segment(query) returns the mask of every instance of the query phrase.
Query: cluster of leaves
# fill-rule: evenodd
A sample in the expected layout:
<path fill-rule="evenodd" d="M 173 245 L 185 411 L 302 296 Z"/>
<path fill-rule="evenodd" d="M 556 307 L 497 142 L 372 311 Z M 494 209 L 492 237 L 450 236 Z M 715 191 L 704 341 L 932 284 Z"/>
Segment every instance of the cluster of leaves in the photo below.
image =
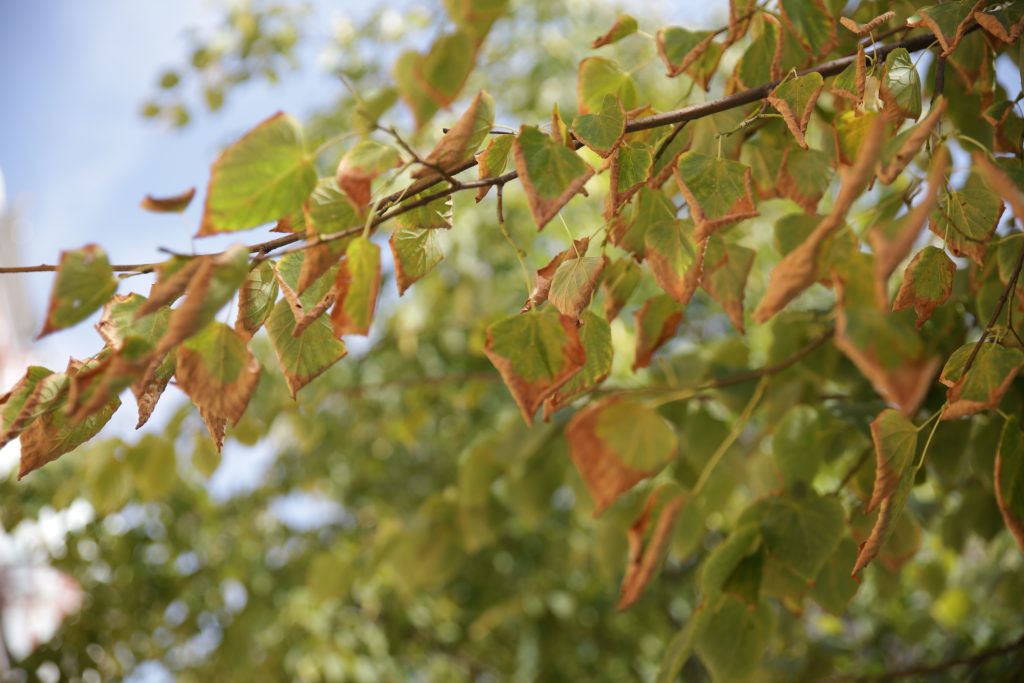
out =
<path fill-rule="evenodd" d="M 0 443 L 21 437 L 23 476 L 96 436 L 130 388 L 138 400 L 140 427 L 172 378 L 196 406 L 219 452 L 229 426 L 241 429 L 261 381 L 254 336 L 263 326 L 291 397 L 347 354 L 342 336 L 370 332 L 386 262 L 373 234 L 389 226 L 391 262 L 400 294 L 434 270 L 444 257 L 440 236 L 457 222 L 451 195 L 475 189 L 478 203 L 496 186 L 497 226 L 508 237 L 503 205 L 507 183 L 518 177 L 532 225 L 549 233 L 577 195 L 603 192 L 603 219 L 559 250 L 530 279 L 525 305 L 481 329 L 479 349 L 499 372 L 528 426 L 541 410 L 547 424 L 522 433 L 561 443 L 581 482 L 575 508 L 610 522 L 626 560 L 617 606 L 651 609 L 655 575 L 667 555 L 696 572 L 685 626 L 667 649 L 659 676 L 672 681 L 693 652 L 714 681 L 745 681 L 757 672 L 770 643 L 812 609 L 843 615 L 869 564 L 879 577 L 895 575 L 922 547 L 922 520 L 913 512 L 915 487 L 924 484 L 947 518 L 993 513 L 972 527 L 992 539 L 1004 525 L 1024 548 L 1024 469 L 1016 376 L 1022 363 L 1020 278 L 1024 244 L 1014 220 L 1024 220 L 1023 117 L 995 76 L 995 61 L 1018 58 L 1024 3 L 958 0 L 937 5 L 865 2 L 840 22 L 841 3 L 780 1 L 777 8 L 733 0 L 728 25 L 718 32 L 664 27 L 653 40 L 668 76 L 708 91 L 724 75 L 724 99 L 677 110 L 656 107 L 647 85 L 602 52 L 579 63 L 575 117 L 552 111 L 550 125 L 495 130 L 496 103 L 481 90 L 428 154 L 420 155 L 393 130 L 376 122 L 391 104 L 367 98 L 356 109 L 361 139 L 344 152 L 334 174 L 321 178 L 299 122 L 282 113 L 267 119 L 227 149 L 213 166 L 199 236 L 241 231 L 272 223 L 284 236 L 261 244 L 159 263 L 150 296 L 118 296 L 114 268 L 96 244 L 63 254 L 43 334 L 65 329 L 102 308 L 103 351 L 58 373 L 33 367 L 0 403 Z M 526 492 L 503 496 L 510 470 L 498 446 L 523 439 L 500 434 L 463 454 L 456 500 L 436 492 L 420 501 L 418 524 L 376 534 L 393 568 L 420 562 L 416 587 L 443 585 L 454 577 L 450 556 L 490 549 L 500 536 L 488 516 Z M 454 27 L 423 53 L 404 53 L 393 69 L 395 91 L 421 128 L 462 92 L 487 35 L 507 3 L 446 2 Z M 707 317 L 715 309 L 741 334 L 689 353 L 671 355 L 679 329 L 703 336 L 683 319 Z M 631 17 L 622 17 L 592 44 L 599 52 L 642 37 Z M 646 383 L 614 379 L 622 338 L 633 341 L 632 368 Z M 736 476 L 719 466 L 726 459 L 743 464 L 742 450 L 770 454 Z M 146 201 L 155 210 L 183 210 L 193 195 Z M 942 540 L 962 549 L 967 531 L 950 522 Z M 237 321 L 231 327 L 215 317 L 237 295 Z M 911 32 L 915 36 L 884 48 L 873 38 Z M 701 547 L 709 525 L 719 532 L 710 550 Z M 927 71 L 916 61 L 936 42 Z M 730 74 L 719 67 L 728 52 L 736 54 Z M 754 232 L 774 217 L 773 236 Z M 631 328 L 620 314 L 636 309 Z M 401 178 L 407 189 L 385 194 Z M 476 166 L 476 181 L 458 177 Z"/>

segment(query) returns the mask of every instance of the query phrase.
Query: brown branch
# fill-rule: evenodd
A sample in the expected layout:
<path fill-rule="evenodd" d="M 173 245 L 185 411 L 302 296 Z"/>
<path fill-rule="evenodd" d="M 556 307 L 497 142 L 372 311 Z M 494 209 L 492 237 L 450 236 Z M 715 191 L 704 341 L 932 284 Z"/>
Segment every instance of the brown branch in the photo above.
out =
<path fill-rule="evenodd" d="M 514 171 L 495 177 L 468 182 L 455 181 L 457 186 L 450 185 L 455 176 L 478 165 L 474 157 L 447 170 L 450 186 L 409 202 L 405 202 L 389 211 L 390 207 L 408 197 L 419 194 L 446 180 L 446 178 L 429 178 L 414 182 L 404 189 L 383 197 L 376 204 L 378 216 L 371 222 L 371 229 L 394 217 L 461 190 L 504 184 L 516 178 L 518 174 Z M 625 132 L 629 133 L 685 123 L 703 118 L 765 99 L 781 81 L 777 80 L 729 96 L 646 117 L 631 120 L 626 123 Z M 903 48 L 913 52 L 928 48 L 934 41 L 934 36 L 929 33 L 886 45 L 877 46 L 872 55 L 883 60 L 893 50 Z M 856 55 L 848 55 L 802 70 L 797 76 L 818 72 L 824 77 L 837 75 L 856 60 Z M 249 246 L 251 252 L 262 258 L 280 248 L 303 240 L 304 234 L 292 234 Z M 43 272 L 57 271 L 58 265 L 45 265 L 0 268 L 0 274 Z M 117 265 L 112 268 L 119 272 L 152 272 L 160 263 Z M 343 231 L 321 237 L 310 244 L 319 244 L 341 238 L 351 233 Z M 979 28 L 975 25 L 967 30 L 972 31 Z"/>
<path fill-rule="evenodd" d="M 975 667 L 980 665 L 991 659 L 1007 654 L 1024 647 L 1024 634 L 1015 641 L 983 650 L 969 656 L 950 659 L 936 664 L 928 665 L 918 665 L 874 675 L 841 675 L 823 679 L 828 683 L 882 683 L 903 678 L 926 676 L 939 673 L 962 666 Z"/>

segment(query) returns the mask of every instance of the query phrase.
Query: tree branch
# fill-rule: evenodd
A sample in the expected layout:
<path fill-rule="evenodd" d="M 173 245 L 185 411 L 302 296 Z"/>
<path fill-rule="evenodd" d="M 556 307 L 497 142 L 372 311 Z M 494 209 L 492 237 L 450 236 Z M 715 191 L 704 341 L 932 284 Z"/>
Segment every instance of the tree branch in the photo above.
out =
<path fill-rule="evenodd" d="M 514 170 L 500 176 L 468 182 L 456 181 L 456 185 L 449 184 L 459 174 L 478 165 L 475 158 L 471 158 L 447 171 L 449 186 L 410 202 L 405 202 L 396 207 L 392 207 L 407 197 L 419 194 L 446 180 L 446 177 L 433 177 L 414 182 L 404 189 L 385 196 L 376 202 L 377 215 L 371 223 L 371 228 L 375 228 L 387 220 L 459 191 L 507 183 L 519 176 Z M 688 106 L 675 110 L 632 120 L 626 123 L 625 132 L 629 133 L 669 126 L 676 126 L 766 99 L 781 80 L 775 80 L 759 86 L 711 101 Z M 931 32 L 887 45 L 879 45 L 872 52 L 876 58 L 883 59 L 892 51 L 903 48 L 912 53 L 928 48 L 935 40 Z M 856 55 L 850 55 L 813 66 L 798 72 L 799 76 L 819 72 L 824 78 L 837 75 L 856 60 Z M 248 246 L 251 252 L 263 257 L 280 248 L 301 241 L 305 235 L 296 233 Z M 7 267 L 0 268 L 0 274 L 47 272 L 57 271 L 58 266 L 44 264 L 37 266 Z M 144 273 L 153 271 L 160 263 L 116 265 L 112 268 L 119 272 Z M 349 236 L 348 230 L 321 237 L 313 243 L 320 244 Z M 968 32 L 978 29 L 976 23 Z"/>

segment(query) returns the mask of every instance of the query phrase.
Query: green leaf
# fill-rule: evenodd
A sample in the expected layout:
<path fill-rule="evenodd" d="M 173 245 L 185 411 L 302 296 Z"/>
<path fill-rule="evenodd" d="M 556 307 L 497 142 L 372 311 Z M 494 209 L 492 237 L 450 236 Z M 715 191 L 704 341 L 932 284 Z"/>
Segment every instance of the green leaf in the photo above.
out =
<path fill-rule="evenodd" d="M 440 107 L 433 98 L 427 85 L 419 74 L 419 66 L 423 59 L 422 55 L 413 49 L 402 53 L 396 61 L 392 71 L 392 76 L 399 96 L 408 107 L 414 116 L 417 130 L 421 129 L 430 120 Z"/>
<path fill-rule="evenodd" d="M 996 408 L 1014 380 L 1024 360 L 1024 352 L 1016 348 L 1007 347 L 997 343 L 982 343 L 967 374 L 963 377 L 963 370 L 976 345 L 972 343 L 962 346 L 951 355 L 940 375 L 940 381 L 948 388 L 948 403 L 943 413 L 943 419 L 953 419 Z"/>
<path fill-rule="evenodd" d="M 299 209 L 316 185 L 317 176 L 312 157 L 305 151 L 301 126 L 297 120 L 283 113 L 278 113 L 264 121 L 225 150 L 213 165 L 199 236 L 203 236 L 252 228 L 279 219 Z"/>
<path fill-rule="evenodd" d="M 699 584 L 700 590 L 706 599 L 714 599 L 727 588 L 730 579 L 745 560 L 758 554 L 762 547 L 762 536 L 760 528 L 757 524 L 747 524 L 736 529 L 714 549 L 701 566 Z"/>
<path fill-rule="evenodd" d="M 759 13 L 750 23 L 754 28 L 752 32 L 754 36 L 746 50 L 736 63 L 732 73 L 731 82 L 737 90 L 752 88 L 777 79 L 777 74 L 773 66 L 781 50 L 781 27 L 775 19 Z"/>
<path fill-rule="evenodd" d="M 807 127 L 819 96 L 824 85 L 823 77 L 817 71 L 802 76 L 787 80 L 775 88 L 769 96 L 768 101 L 782 116 L 784 121 L 800 147 L 808 150 L 808 145 L 805 138 Z"/>
<path fill-rule="evenodd" d="M 80 249 L 62 252 L 59 265 L 50 298 L 46 320 L 39 338 L 82 321 L 101 307 L 116 292 L 118 283 L 114 276 L 106 252 L 99 246 L 90 244 Z"/>
<path fill-rule="evenodd" d="M 426 204 L 404 212 L 395 218 L 400 228 L 423 230 L 451 229 L 453 217 L 452 204 L 452 196 L 448 195 L 432 201 Z M 414 203 L 430 193 L 430 189 L 420 194 L 414 195 L 405 200 L 400 206 Z M 513 138 L 510 134 L 507 138 Z"/>
<path fill-rule="evenodd" d="M 270 314 L 277 299 L 279 287 L 272 263 L 264 261 L 250 270 L 243 285 L 239 290 L 238 299 L 238 314 L 235 328 L 251 336 L 260 329 Z"/>
<path fill-rule="evenodd" d="M 291 395 L 294 399 L 297 392 L 347 354 L 347 350 L 343 342 L 335 338 L 329 321 L 322 317 L 315 320 L 297 339 L 293 334 L 296 328 L 296 321 L 291 309 L 286 301 L 281 300 L 275 306 L 266 324 L 268 335 L 284 374 Z"/>
<path fill-rule="evenodd" d="M 133 486 L 143 501 L 156 501 L 167 497 L 179 483 L 175 450 L 172 442 L 153 434 L 147 434 L 136 444 L 127 451 L 126 460 L 131 469 Z"/>
<path fill-rule="evenodd" d="M 953 191 L 946 190 L 940 194 L 938 205 L 932 213 L 929 225 L 932 232 L 945 240 L 947 248 L 956 256 L 966 257 L 981 265 L 988 241 L 994 233 L 1003 210 L 1002 200 L 989 187 L 976 171 L 972 171 L 961 189 Z"/>
<path fill-rule="evenodd" d="M 681 191 L 690 209 L 692 219 L 696 225 L 695 239 L 700 241 L 722 227 L 757 215 L 752 194 L 750 168 L 744 164 L 726 159 L 720 159 L 694 152 L 687 152 L 680 157 L 677 168 L 677 177 Z"/>
<path fill-rule="evenodd" d="M 367 335 L 372 321 L 379 291 L 381 274 L 380 248 L 366 237 L 360 237 L 349 244 L 343 261 L 339 270 L 336 283 L 337 297 L 335 306 L 331 314 L 331 322 L 335 335 L 352 334 Z"/>
<path fill-rule="evenodd" d="M 611 372 L 613 356 L 611 330 L 609 322 L 591 310 L 587 310 L 582 313 L 579 335 L 585 357 L 583 368 L 544 402 L 545 419 L 562 407 L 602 383 Z"/>
<path fill-rule="evenodd" d="M 1011 416 L 1006 422 L 1003 428 L 996 456 L 994 471 L 994 485 L 997 503 L 1007 527 L 1014 536 L 1020 546 L 1024 550 L 1024 439 L 1017 416 Z"/>
<path fill-rule="evenodd" d="M 588 306 L 599 279 L 607 263 L 607 258 L 603 256 L 582 256 L 568 259 L 559 265 L 552 280 L 548 298 L 561 314 L 577 320 L 582 311 Z"/>
<path fill-rule="evenodd" d="M 577 96 L 577 107 L 580 115 L 599 110 L 602 106 L 605 96 L 610 95 L 617 97 L 624 109 L 631 110 L 638 106 L 639 98 L 635 81 L 612 60 L 599 57 L 588 57 L 580 62 L 578 73 Z"/>
<path fill-rule="evenodd" d="M 935 308 L 946 302 L 951 294 L 956 266 L 943 250 L 929 245 L 917 253 L 908 265 L 904 273 L 902 284 L 893 303 L 893 310 L 897 311 L 913 306 L 917 317 L 917 327 L 920 328 L 931 316 Z"/>
<path fill-rule="evenodd" d="M 753 610 L 743 601 L 730 596 L 724 596 L 700 612 L 697 618 L 699 622 L 695 639 L 695 651 L 715 683 L 741 683 L 751 678 L 757 669 L 767 644 L 773 621 L 771 610 L 762 602 Z"/>
<path fill-rule="evenodd" d="M 656 683 L 675 683 L 680 672 L 693 651 L 697 619 L 691 618 L 677 633 L 669 644 L 662 659 L 656 679 Z"/>
<path fill-rule="evenodd" d="M 467 109 L 451 128 L 445 133 L 427 157 L 426 162 L 447 172 L 451 171 L 470 158 L 489 135 L 494 123 L 495 110 L 493 98 L 485 91 L 480 91 Z M 437 179 L 441 175 L 431 167 L 422 167 L 413 172 L 413 177 L 419 179 L 428 178 Z"/>
<path fill-rule="evenodd" d="M 636 347 L 633 367 L 634 373 L 637 369 L 649 366 L 655 351 L 673 337 L 683 316 L 682 307 L 676 299 L 664 293 L 647 300 L 636 314 Z"/>
<path fill-rule="evenodd" d="M 594 39 L 591 45 L 592 50 L 617 42 L 622 39 L 637 32 L 638 26 L 636 19 L 629 15 L 621 14 L 616 20 L 609 30 L 602 35 Z"/>
<path fill-rule="evenodd" d="M 603 157 L 608 157 L 620 143 L 625 132 L 625 112 L 620 102 L 612 95 L 606 95 L 599 111 L 595 113 L 583 114 L 575 118 L 572 123 L 573 132 L 578 139 L 591 149 Z"/>
<path fill-rule="evenodd" d="M 828 445 L 822 414 L 819 410 L 807 405 L 795 405 L 786 412 L 776 427 L 772 437 L 772 451 L 777 466 L 782 475 L 783 483 L 788 490 L 808 490 L 821 464 L 829 454 L 824 450 Z"/>
<path fill-rule="evenodd" d="M 676 207 L 665 193 L 642 186 L 637 193 L 635 200 L 630 203 L 626 211 L 613 219 L 608 235 L 612 243 L 642 259 L 646 248 L 645 241 L 646 232 L 651 226 L 664 221 L 674 221 L 676 213 Z"/>
<path fill-rule="evenodd" d="M 600 514 L 621 495 L 642 480 L 654 475 L 677 455 L 678 445 L 676 435 L 670 424 L 656 412 L 639 402 L 614 396 L 589 405 L 575 415 L 566 428 L 571 457 L 594 500 L 596 515 Z"/>
<path fill-rule="evenodd" d="M 260 364 L 247 347 L 247 336 L 220 322 L 212 322 L 200 332 L 184 342 L 177 352 L 176 378 L 178 386 L 187 394 L 198 409 L 218 450 L 222 448 L 226 424 L 236 425 L 243 416 L 260 377 Z"/>
<path fill-rule="evenodd" d="M 646 144 L 625 142 L 617 147 L 612 158 L 611 171 L 611 190 L 612 204 L 616 210 L 626 201 L 647 181 L 651 174 L 653 159 L 653 155 Z"/>
<path fill-rule="evenodd" d="M 410 286 L 431 271 L 444 258 L 435 230 L 400 228 L 393 233 L 389 243 L 394 258 L 396 279 L 401 296 Z"/>
<path fill-rule="evenodd" d="M 505 318 L 492 324 L 487 331 L 485 353 L 498 370 L 513 396 L 527 424 L 532 424 L 533 416 L 546 398 L 553 394 L 584 366 L 585 354 L 574 319 L 560 315 L 552 309 L 543 310 L 535 309 L 526 313 Z"/>
<path fill-rule="evenodd" d="M 845 515 L 842 506 L 836 498 L 809 493 L 802 497 L 776 496 L 763 499 L 750 507 L 741 515 L 738 524 L 757 523 L 760 527 L 767 556 L 766 562 L 780 565 L 806 584 L 812 582 L 835 548 L 841 538 L 845 523 Z"/>
<path fill-rule="evenodd" d="M 1019 2 L 1011 2 L 990 11 L 973 13 L 975 20 L 989 33 L 1006 43 L 1016 43 L 1024 30 L 1024 6 Z"/>
<path fill-rule="evenodd" d="M 774 180 L 774 189 L 780 196 L 790 198 L 799 205 L 808 213 L 814 213 L 821 199 L 830 186 L 834 174 L 832 158 L 827 154 L 818 150 L 808 149 L 786 148 Z"/>
<path fill-rule="evenodd" d="M 639 283 L 641 278 L 641 270 L 634 260 L 628 257 L 624 257 L 615 261 L 606 269 L 604 277 L 601 282 L 601 288 L 605 295 L 604 308 L 605 317 L 609 321 L 613 320 L 626 304 Z"/>
<path fill-rule="evenodd" d="M 693 222 L 686 220 L 670 220 L 653 224 L 645 231 L 645 257 L 658 285 L 681 304 L 686 305 L 699 285 L 704 245 L 695 242 Z"/>
<path fill-rule="evenodd" d="M 855 563 L 858 551 L 856 542 L 848 536 L 844 536 L 815 579 L 810 595 L 824 610 L 836 616 L 842 615 L 858 589 L 858 583 L 850 574 L 850 569 Z"/>
<path fill-rule="evenodd" d="M 379 176 L 401 164 L 401 155 L 393 146 L 383 144 L 372 139 L 363 139 L 346 152 L 339 162 L 335 176 L 337 187 L 342 191 L 360 208 L 370 203 L 372 182 Z"/>
<path fill-rule="evenodd" d="M 715 301 L 723 307 L 733 325 L 741 334 L 745 333 L 744 318 L 744 298 L 748 276 L 754 263 L 755 251 L 742 246 L 725 242 L 718 236 L 714 236 L 708 241 L 703 260 L 703 268 L 701 276 L 701 285 Z"/>
<path fill-rule="evenodd" d="M 722 46 L 714 41 L 717 33 L 709 31 L 692 31 L 677 27 L 659 29 L 656 38 L 659 55 L 666 66 L 668 76 L 674 77 L 685 72 L 706 91 L 724 50 Z"/>
<path fill-rule="evenodd" d="M 870 535 L 861 546 L 851 574 L 855 576 L 876 557 L 884 544 L 892 535 L 896 522 L 901 514 L 911 491 L 914 479 L 913 464 L 917 449 L 918 429 L 898 411 L 893 409 L 886 409 L 879 414 L 871 424 L 871 433 L 875 448 L 876 462 L 874 485 L 871 498 L 865 512 L 869 513 L 877 507 L 878 515 Z"/>
<path fill-rule="evenodd" d="M 514 162 L 523 186 L 535 222 L 540 230 L 578 193 L 593 174 L 593 169 L 575 153 L 534 127 L 523 125 L 513 147 Z"/>
<path fill-rule="evenodd" d="M 508 14 L 509 0 L 444 0 L 444 5 L 449 17 L 460 28 L 481 40 L 486 36 L 494 22 Z"/>
<path fill-rule="evenodd" d="M 504 173 L 513 144 L 517 137 L 510 134 L 493 135 L 484 150 L 477 155 L 478 167 L 478 178 L 482 180 L 499 176 Z M 490 189 L 491 185 L 486 185 L 478 189 L 476 197 L 477 202 L 481 201 Z"/>
<path fill-rule="evenodd" d="M 835 19 L 822 0 L 780 0 L 779 7 L 784 23 L 808 50 L 811 57 L 821 56 L 829 52 L 837 43 L 837 32 Z"/>
<path fill-rule="evenodd" d="M 474 37 L 463 30 L 438 37 L 426 55 L 416 63 L 414 74 L 419 80 L 424 92 L 440 107 L 447 107 L 456 100 L 474 66 L 478 44 Z M 400 94 L 402 90 L 402 84 L 398 83 Z"/>
<path fill-rule="evenodd" d="M 922 109 L 922 95 L 920 78 L 909 52 L 903 48 L 899 48 L 889 53 L 886 59 L 886 70 L 881 86 L 881 96 L 886 105 L 886 109 L 894 119 L 900 120 L 907 118 L 915 120 L 920 117 Z"/>
<path fill-rule="evenodd" d="M 955 1 L 925 7 L 917 10 L 916 17 L 911 17 L 907 22 L 908 26 L 923 26 L 933 33 L 943 49 L 942 56 L 948 56 L 957 46 L 965 34 L 975 10 L 986 4 L 986 0 L 953 0 Z"/>

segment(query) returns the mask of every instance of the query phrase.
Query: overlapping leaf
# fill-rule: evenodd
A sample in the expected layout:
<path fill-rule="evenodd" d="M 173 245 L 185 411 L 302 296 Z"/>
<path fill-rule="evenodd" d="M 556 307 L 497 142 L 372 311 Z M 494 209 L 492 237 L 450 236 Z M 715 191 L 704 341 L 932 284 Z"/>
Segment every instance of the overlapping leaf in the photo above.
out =
<path fill-rule="evenodd" d="M 101 307 L 117 291 L 117 283 L 105 251 L 97 245 L 87 245 L 80 249 L 62 252 L 60 261 L 50 298 L 46 319 L 40 337 L 71 326 L 83 320 Z"/>
<path fill-rule="evenodd" d="M 947 405 L 943 412 L 943 419 L 954 419 L 997 407 L 1024 363 L 1024 351 L 996 343 L 982 343 L 975 354 L 974 343 L 961 346 L 950 357 L 942 371 L 940 381 L 949 388 Z M 973 362 L 965 375 L 964 368 L 973 353 Z"/>
<path fill-rule="evenodd" d="M 544 402 L 544 415 L 546 419 L 556 411 L 603 382 L 611 372 L 613 356 L 611 332 L 609 322 L 591 310 L 583 311 L 578 332 L 585 358 L 584 366 Z"/>
<path fill-rule="evenodd" d="M 541 229 L 578 193 L 593 174 L 593 169 L 575 153 L 532 126 L 523 126 L 513 146 L 513 154 L 516 168 L 521 179 L 535 223 Z"/>
<path fill-rule="evenodd" d="M 954 51 L 965 34 L 975 12 L 986 4 L 987 0 L 955 0 L 950 2 L 928 6 L 917 10 L 916 16 L 911 18 L 907 22 L 909 26 L 923 26 L 933 33 L 943 49 L 942 56 L 947 56 Z"/>
<path fill-rule="evenodd" d="M 400 153 L 394 147 L 380 143 L 372 139 L 363 139 L 341 157 L 335 175 L 336 185 L 358 206 L 364 206 L 370 202 L 372 182 L 383 173 L 396 167 L 401 163 Z"/>
<path fill-rule="evenodd" d="M 435 230 L 400 228 L 393 233 L 389 243 L 394 260 L 396 279 L 401 296 L 410 286 L 430 272 L 444 257 Z"/>
<path fill-rule="evenodd" d="M 606 94 L 616 96 L 626 110 L 631 110 L 639 104 L 639 97 L 636 84 L 631 75 L 623 70 L 612 60 L 600 57 L 588 57 L 580 62 L 578 71 L 577 94 L 577 108 L 580 115 L 601 109 Z"/>
<path fill-rule="evenodd" d="M 343 261 L 339 270 L 335 287 L 337 299 L 331 315 L 331 323 L 336 336 L 347 334 L 368 334 L 373 317 L 379 290 L 381 273 L 380 248 L 366 237 L 360 237 L 349 244 Z"/>
<path fill-rule="evenodd" d="M 494 123 L 495 110 L 493 98 L 485 91 L 480 91 L 467 109 L 451 128 L 445 133 L 424 161 L 447 172 L 451 172 L 462 163 L 470 159 L 490 133 Z M 414 172 L 413 177 L 420 179 L 427 178 L 436 179 L 440 174 L 432 167 L 423 167 Z"/>
<path fill-rule="evenodd" d="M 645 231 L 645 257 L 658 285 L 681 304 L 686 305 L 699 285 L 704 257 L 705 242 L 697 242 L 694 237 L 695 228 L 690 220 L 676 220 L 656 222 Z"/>
<path fill-rule="evenodd" d="M 906 268 L 901 286 L 893 303 L 893 310 L 901 310 L 912 306 L 917 316 L 917 327 L 920 328 L 931 316 L 935 308 L 946 302 L 952 292 L 953 278 L 956 267 L 943 250 L 929 246 L 918 252 Z"/>
<path fill-rule="evenodd" d="M 751 183 L 751 171 L 749 167 L 741 163 L 725 159 L 720 159 L 694 152 L 687 152 L 680 157 L 676 170 L 676 176 L 682 193 L 690 209 L 692 219 L 696 225 L 695 239 L 699 241 L 711 235 L 714 231 L 738 221 L 758 215 L 753 199 Z"/>
<path fill-rule="evenodd" d="M 636 313 L 636 344 L 633 370 L 646 367 L 650 364 L 654 353 L 666 342 L 674 336 L 683 316 L 682 305 L 671 296 L 665 294 L 649 298 Z"/>
<path fill-rule="evenodd" d="M 625 112 L 620 102 L 613 95 L 606 95 L 599 110 L 578 116 L 572 121 L 572 129 L 576 137 L 588 147 L 603 157 L 609 156 L 620 143 L 625 132 Z"/>
<path fill-rule="evenodd" d="M 824 84 L 821 74 L 814 72 L 805 75 L 787 80 L 776 87 L 768 97 L 768 102 L 782 115 L 783 119 L 800 147 L 807 149 L 808 145 L 805 139 L 807 127 Z"/>
<path fill-rule="evenodd" d="M 667 550 L 676 520 L 686 500 L 678 484 L 670 483 L 661 486 L 650 494 L 641 514 L 628 529 L 629 561 L 622 581 L 617 609 L 625 610 L 639 600 Z"/>
<path fill-rule="evenodd" d="M 748 248 L 732 243 L 727 243 L 717 237 L 712 237 L 708 242 L 703 259 L 703 267 L 700 284 L 723 308 L 734 326 L 741 334 L 745 332 L 743 304 L 748 277 L 754 262 L 755 252 Z"/>

